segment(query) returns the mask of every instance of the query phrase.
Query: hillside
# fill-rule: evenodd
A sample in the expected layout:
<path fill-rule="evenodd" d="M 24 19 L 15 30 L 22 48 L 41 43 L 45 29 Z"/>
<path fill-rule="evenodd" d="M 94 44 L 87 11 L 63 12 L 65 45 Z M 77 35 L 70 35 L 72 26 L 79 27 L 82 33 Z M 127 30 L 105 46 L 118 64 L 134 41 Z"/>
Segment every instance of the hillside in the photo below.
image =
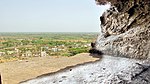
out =
<path fill-rule="evenodd" d="M 25 61 L 19 61 L 0 64 L 1 69 L 0 70 L 3 74 L 2 73 L 3 79 L 4 84 L 8 82 L 12 83 L 33 84 L 90 84 L 150 84 L 150 1 L 148 0 L 95 0 L 99 6 L 100 5 L 111 4 L 111 7 L 100 16 L 101 26 L 101 31 L 99 36 L 93 45 L 91 51 L 95 55 L 101 52 L 105 55 L 96 55 L 100 58 L 94 58 L 88 54 L 81 54 L 71 57 L 43 57 Z M 73 67 L 66 67 L 71 66 Z"/>
<path fill-rule="evenodd" d="M 72 57 L 58 56 L 41 57 L 38 57 L 27 60 L 23 60 L 11 62 L 1 63 L 0 66 L 0 70 L 2 77 L 2 81 L 3 83 L 1 84 L 16 84 L 22 81 L 28 80 L 29 79 L 34 78 L 40 75 L 54 72 L 57 72 L 58 70 L 66 68 L 68 66 L 74 66 L 78 64 L 83 64 L 89 62 L 98 60 L 100 58 L 94 58 L 87 53 L 82 53 L 84 54 L 80 54 Z"/>
<path fill-rule="evenodd" d="M 38 77 L 21 83 L 22 84 L 149 84 L 150 82 L 150 62 L 146 61 L 146 60 L 144 61 L 131 59 L 119 57 L 115 57 L 106 55 L 103 55 L 101 59 L 97 61 L 92 63 L 84 64 L 73 67 L 67 69 L 61 70 L 56 73 L 51 73 L 44 75 L 42 75 Z M 88 57 L 88 54 L 87 55 Z"/>
<path fill-rule="evenodd" d="M 73 84 L 127 84 L 149 84 L 150 82 L 150 37 L 150 1 L 148 0 L 94 0 L 98 3 L 96 4 L 99 5 L 111 4 L 111 7 L 100 16 L 101 26 L 101 31 L 99 36 L 94 44 L 93 49 L 95 51 L 91 52 L 97 53 L 97 51 L 104 53 L 106 55 L 103 55 L 102 59 L 94 63 L 74 67 L 72 71 L 66 70 L 59 72 L 61 73 L 51 74 L 47 75 L 49 76 L 39 77 L 25 82 L 22 84 L 33 84 L 31 83 L 39 84 L 37 83 L 51 84 L 55 83 L 62 84 L 70 84 L 70 82 Z"/>

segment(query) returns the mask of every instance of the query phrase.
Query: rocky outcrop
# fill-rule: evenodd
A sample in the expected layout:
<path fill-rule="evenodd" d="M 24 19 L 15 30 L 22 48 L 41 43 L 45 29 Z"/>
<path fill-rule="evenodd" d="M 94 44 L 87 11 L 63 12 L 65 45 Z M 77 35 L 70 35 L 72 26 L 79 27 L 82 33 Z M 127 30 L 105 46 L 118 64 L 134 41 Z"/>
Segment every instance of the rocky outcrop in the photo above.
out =
<path fill-rule="evenodd" d="M 142 59 L 146 59 L 150 58 L 150 0 L 96 0 L 98 5 L 111 4 L 111 8 L 109 9 L 105 12 L 103 14 L 100 18 L 101 24 L 101 33 L 97 39 L 95 49 L 96 49 L 103 52 L 105 54 L 107 54 L 115 56 L 120 56 L 125 57 Z"/>

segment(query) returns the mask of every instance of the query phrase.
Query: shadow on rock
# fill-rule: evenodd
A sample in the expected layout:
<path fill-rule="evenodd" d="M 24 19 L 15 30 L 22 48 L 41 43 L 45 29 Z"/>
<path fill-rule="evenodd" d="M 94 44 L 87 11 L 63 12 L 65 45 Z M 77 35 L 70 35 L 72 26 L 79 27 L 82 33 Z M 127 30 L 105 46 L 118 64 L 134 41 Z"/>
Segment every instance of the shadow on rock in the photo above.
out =
<path fill-rule="evenodd" d="M 102 58 L 103 52 L 100 51 L 93 48 L 89 50 L 90 56 L 91 56 L 98 58 Z"/>

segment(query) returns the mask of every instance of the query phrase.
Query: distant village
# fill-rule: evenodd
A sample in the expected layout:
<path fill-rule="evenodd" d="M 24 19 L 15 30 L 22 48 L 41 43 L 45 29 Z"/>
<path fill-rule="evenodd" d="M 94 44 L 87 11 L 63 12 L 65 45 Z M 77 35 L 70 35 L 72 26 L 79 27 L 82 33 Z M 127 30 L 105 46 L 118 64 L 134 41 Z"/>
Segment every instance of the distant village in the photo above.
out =
<path fill-rule="evenodd" d="M 2 51 L 0 51 L 0 56 L 10 55 L 18 57 L 22 56 L 20 57 L 41 57 L 53 55 L 51 56 L 56 55 L 58 54 L 54 54 L 60 52 L 64 52 L 68 51 L 68 46 L 65 46 L 64 44 L 57 46 L 56 46 L 52 46 L 48 47 L 48 46 L 41 47 L 37 49 L 33 48 L 37 46 L 28 46 L 25 48 L 26 47 L 18 48 L 14 47 L 8 48 L 6 48 Z M 90 47 L 90 44 L 89 43 L 82 45 L 75 43 L 73 44 L 72 45 L 73 48 L 78 48 L 83 47 L 81 48 L 86 48 Z"/>
<path fill-rule="evenodd" d="M 97 33 L 0 33 L 0 63 L 4 62 L 6 58 L 6 60 L 8 60 L 15 59 L 13 60 L 27 59 L 30 57 L 38 57 L 55 56 L 73 56 L 80 53 L 87 53 L 91 46 L 90 47 L 90 43 L 96 38 L 92 38 L 97 36 Z"/>

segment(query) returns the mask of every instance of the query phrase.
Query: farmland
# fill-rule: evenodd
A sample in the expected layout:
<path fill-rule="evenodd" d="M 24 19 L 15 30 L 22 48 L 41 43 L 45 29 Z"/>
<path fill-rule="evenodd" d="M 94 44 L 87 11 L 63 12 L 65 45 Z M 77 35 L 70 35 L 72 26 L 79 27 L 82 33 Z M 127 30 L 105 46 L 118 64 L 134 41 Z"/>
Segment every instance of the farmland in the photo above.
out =
<path fill-rule="evenodd" d="M 0 33 L 0 63 L 12 61 L 28 59 L 35 57 L 55 56 L 73 56 L 80 53 L 87 53 L 90 48 L 90 43 L 96 39 L 95 37 L 97 37 L 98 33 L 75 33 L 67 32 L 56 33 L 58 32 L 52 33 L 47 32 L 45 33 L 41 32 L 37 33 L 32 32 L 26 32 L 20 33 L 22 32 L 17 33 L 13 32 L 14 33 Z"/>

